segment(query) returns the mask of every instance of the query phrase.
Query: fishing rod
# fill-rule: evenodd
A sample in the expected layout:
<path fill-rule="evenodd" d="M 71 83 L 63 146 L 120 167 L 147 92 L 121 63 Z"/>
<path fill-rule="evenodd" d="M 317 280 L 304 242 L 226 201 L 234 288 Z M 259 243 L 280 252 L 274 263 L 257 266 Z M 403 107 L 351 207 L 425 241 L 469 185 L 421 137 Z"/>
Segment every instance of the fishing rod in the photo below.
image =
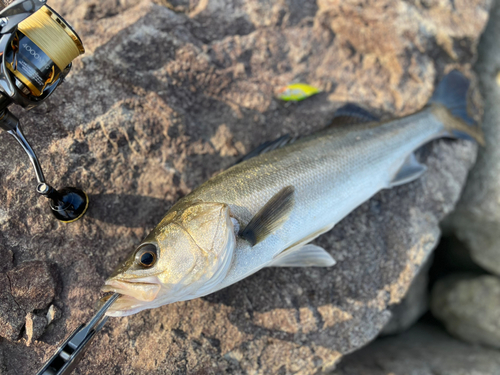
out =
<path fill-rule="evenodd" d="M 69 375 L 76 367 L 83 357 L 86 350 L 89 346 L 96 335 L 102 328 L 109 318 L 104 314 L 120 295 L 115 292 L 96 313 L 86 325 L 82 325 L 70 334 L 58 348 L 54 354 L 35 375 Z"/>
<path fill-rule="evenodd" d="M 71 69 L 73 60 L 85 52 L 81 39 L 67 22 L 51 8 L 45 4 L 47 0 L 16 0 L 0 12 L 0 127 L 15 138 L 27 154 L 34 169 L 37 181 L 36 192 L 49 199 L 52 214 L 61 222 L 73 222 L 85 215 L 88 205 L 88 198 L 83 190 L 72 187 L 67 187 L 57 190 L 47 183 L 37 156 L 24 135 L 18 119 L 7 108 L 13 103 L 29 110 L 43 103 L 63 81 Z"/>

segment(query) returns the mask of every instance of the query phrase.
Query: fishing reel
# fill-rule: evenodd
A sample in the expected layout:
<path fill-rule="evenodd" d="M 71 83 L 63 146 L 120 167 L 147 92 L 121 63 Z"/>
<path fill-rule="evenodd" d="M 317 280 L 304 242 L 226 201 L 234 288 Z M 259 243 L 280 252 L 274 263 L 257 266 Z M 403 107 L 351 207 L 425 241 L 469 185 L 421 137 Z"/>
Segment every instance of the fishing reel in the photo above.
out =
<path fill-rule="evenodd" d="M 28 110 L 39 105 L 51 95 L 69 73 L 74 59 L 85 52 L 81 39 L 67 22 L 51 8 L 45 4 L 47 0 L 16 0 L 0 12 L 0 128 L 12 135 L 26 152 L 34 168 L 38 184 L 35 191 L 48 198 L 52 213 L 59 221 L 70 222 L 80 219 L 85 213 L 88 206 L 88 197 L 82 190 L 70 187 L 57 190 L 46 182 L 38 158 L 23 134 L 19 121 L 7 108 L 12 104 L 17 104 Z"/>

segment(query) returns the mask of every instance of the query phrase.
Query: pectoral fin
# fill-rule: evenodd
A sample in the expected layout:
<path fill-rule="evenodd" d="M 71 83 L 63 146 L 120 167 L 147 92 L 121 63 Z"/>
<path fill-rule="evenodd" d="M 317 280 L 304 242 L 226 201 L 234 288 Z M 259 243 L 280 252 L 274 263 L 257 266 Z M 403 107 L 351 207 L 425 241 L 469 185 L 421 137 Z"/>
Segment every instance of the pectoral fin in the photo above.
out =
<path fill-rule="evenodd" d="M 295 190 L 293 186 L 287 186 L 274 195 L 251 220 L 242 232 L 241 231 L 239 236 L 249 241 L 253 246 L 262 241 L 281 226 L 288 217 L 294 205 L 294 192 Z"/>
<path fill-rule="evenodd" d="M 416 160 L 414 153 L 411 153 L 406 159 L 404 163 L 394 177 L 390 183 L 389 187 L 398 186 L 412 181 L 420 177 L 427 169 L 427 167 Z"/>
<path fill-rule="evenodd" d="M 277 257 L 273 261 L 268 267 L 329 267 L 335 265 L 335 261 L 329 253 L 321 247 L 312 244 L 308 244 L 301 247 L 296 250 L 283 252 Z"/>

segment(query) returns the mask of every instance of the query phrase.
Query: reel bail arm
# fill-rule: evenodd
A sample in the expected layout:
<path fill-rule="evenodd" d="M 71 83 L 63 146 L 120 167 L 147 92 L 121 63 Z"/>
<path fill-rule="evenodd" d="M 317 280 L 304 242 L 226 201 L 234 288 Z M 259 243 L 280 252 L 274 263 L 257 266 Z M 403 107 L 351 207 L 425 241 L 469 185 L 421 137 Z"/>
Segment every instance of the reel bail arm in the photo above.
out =
<path fill-rule="evenodd" d="M 50 205 L 52 212 L 57 219 L 64 222 L 71 222 L 77 220 L 85 214 L 88 206 L 88 197 L 82 190 L 70 187 L 63 188 L 59 191 L 49 185 L 46 181 L 40 164 L 34 151 L 25 137 L 22 131 L 19 121 L 8 109 L 4 109 L 0 114 L 0 128 L 6 131 L 13 136 L 22 147 L 27 154 L 33 166 L 36 176 L 38 184 L 36 190 L 40 194 L 50 199 Z"/>

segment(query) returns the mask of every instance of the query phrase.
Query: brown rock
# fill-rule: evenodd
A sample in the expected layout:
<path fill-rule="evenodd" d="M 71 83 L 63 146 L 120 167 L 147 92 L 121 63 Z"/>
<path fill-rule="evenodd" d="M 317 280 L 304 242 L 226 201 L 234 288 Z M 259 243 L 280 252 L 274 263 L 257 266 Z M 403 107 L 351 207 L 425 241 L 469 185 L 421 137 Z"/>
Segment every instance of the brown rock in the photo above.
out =
<path fill-rule="evenodd" d="M 10 288 L 10 282 L 6 274 L 0 274 L 0 285 L 5 286 L 0 289 L 0 335 L 11 340 L 16 340 L 24 323 L 25 311 L 21 308 L 19 306 L 12 295 Z"/>
<path fill-rule="evenodd" d="M 31 262 L 26 262 L 6 273 L 0 275 L 0 285 L 6 286 L 0 290 L 0 336 L 13 340 L 17 339 L 24 324 L 26 315 L 36 309 L 45 309 L 54 298 L 55 294 L 55 283 L 48 267 L 46 263 L 41 261 L 35 261 Z"/>
<path fill-rule="evenodd" d="M 1 257 L 2 261 L 0 264 L 0 272 L 5 272 L 11 269 L 12 268 L 13 256 L 13 252 L 9 249 L 8 249 L 1 244 L 0 245 L 0 259 Z M 2 213 L 0 208 L 0 222 Z M 0 241 L 2 237 L 0 232 Z"/>
<path fill-rule="evenodd" d="M 476 43 L 486 21 L 489 1 L 448 2 L 368 1 L 273 2 L 248 0 L 236 1 L 121 1 L 91 2 L 54 0 L 50 4 L 72 23 L 86 44 L 87 54 L 76 62 L 68 79 L 45 104 L 31 112 L 16 111 L 33 146 L 39 154 L 48 180 L 58 187 L 69 185 L 83 186 L 90 195 L 91 205 L 85 219 L 65 226 L 50 217 L 46 200 L 35 195 L 33 171 L 21 149 L 5 134 L 0 134 L 0 174 L 4 182 L 0 194 L 5 219 L 0 222 L 3 244 L 13 252 L 17 263 L 35 258 L 57 263 L 62 285 L 54 302 L 63 309 L 63 315 L 43 337 L 47 343 L 35 342 L 30 348 L 0 340 L 10 374 L 21 357 L 26 366 L 17 373 L 31 374 L 70 331 L 90 317 L 103 281 L 135 245 L 155 226 L 173 202 L 259 144 L 284 134 L 303 135 L 325 128 L 337 108 L 349 100 L 400 116 L 424 107 L 438 81 L 449 69 L 458 68 L 470 75 Z M 188 302 L 178 303 L 122 319 L 111 319 L 79 366 L 79 373 L 161 374 L 168 373 L 313 373 L 331 368 L 341 356 L 357 349 L 376 337 L 389 318 L 388 306 L 399 302 L 439 237 L 438 222 L 453 208 L 476 152 L 474 144 L 442 139 L 425 148 L 420 156 L 429 169 L 421 180 L 376 195 L 316 242 L 330 251 L 338 263 L 332 269 L 266 269 L 214 295 Z M 324 91 L 308 100 L 286 106 L 274 98 L 274 89 L 299 79 Z"/>

